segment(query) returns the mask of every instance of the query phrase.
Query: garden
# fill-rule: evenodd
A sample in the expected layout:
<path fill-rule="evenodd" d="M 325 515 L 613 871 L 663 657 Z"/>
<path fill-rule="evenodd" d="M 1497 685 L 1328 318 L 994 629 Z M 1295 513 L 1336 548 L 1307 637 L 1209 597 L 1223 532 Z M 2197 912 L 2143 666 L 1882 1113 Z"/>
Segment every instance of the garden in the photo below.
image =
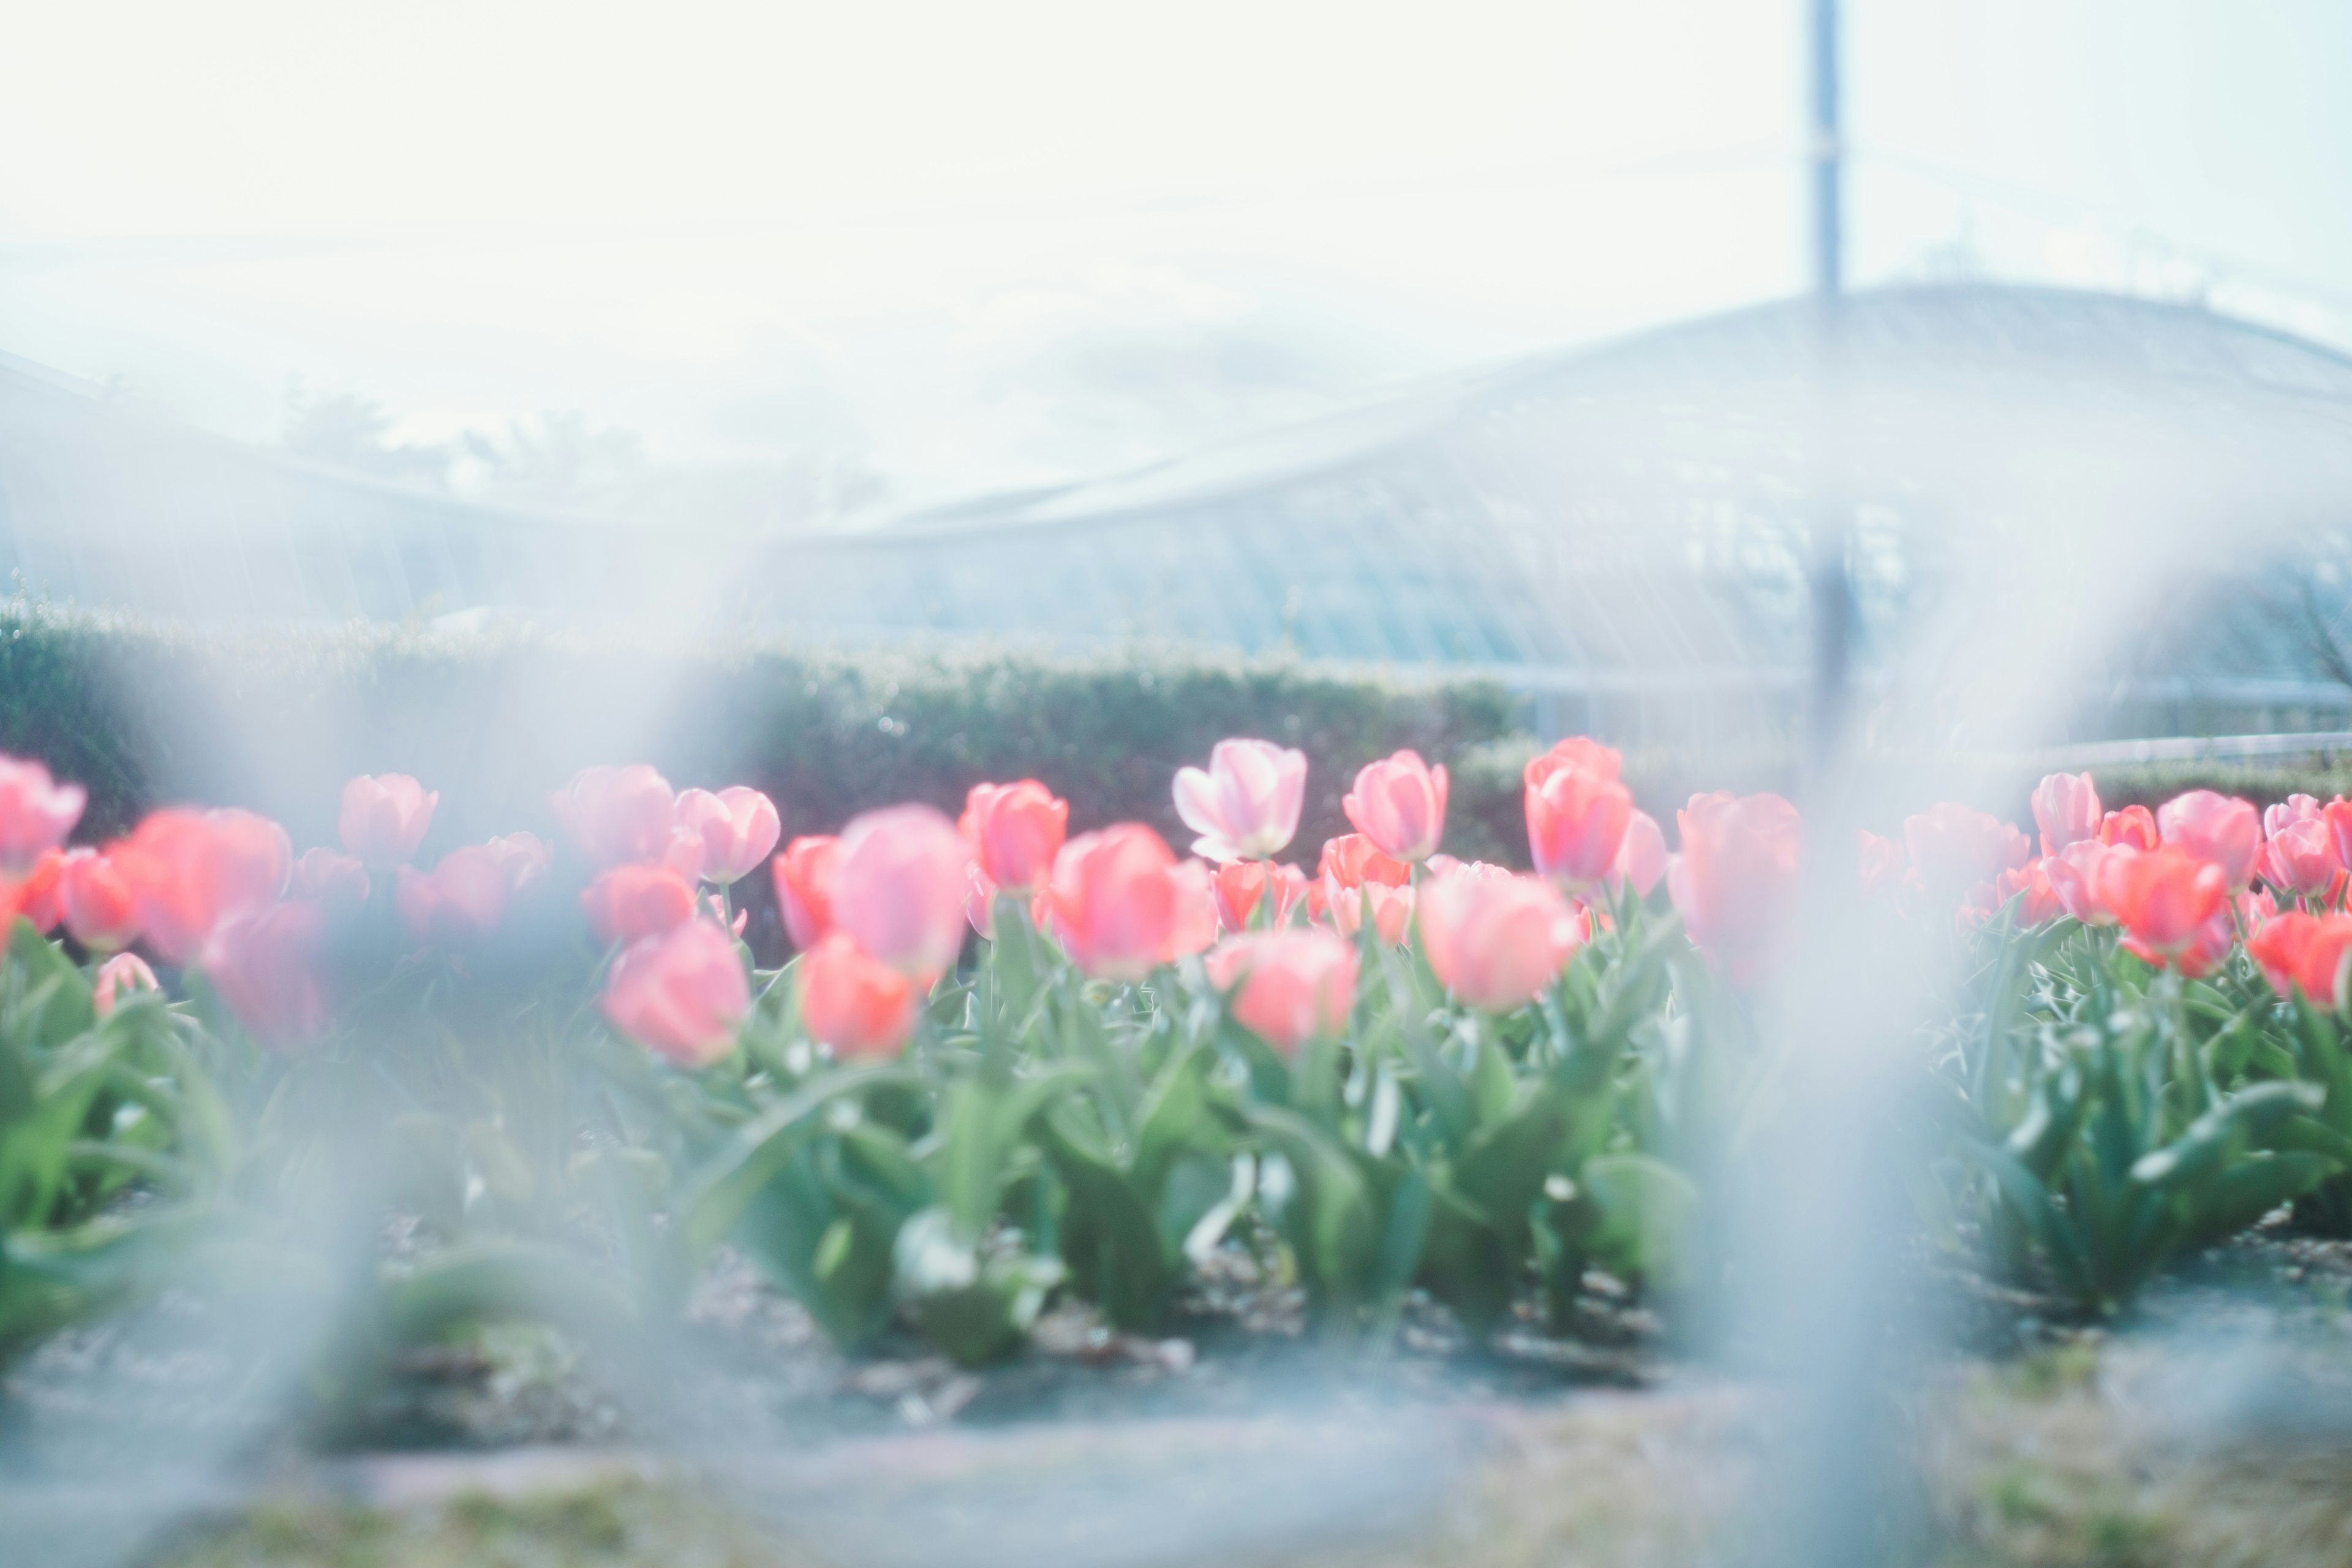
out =
<path fill-rule="evenodd" d="M 1060 1476 L 1199 1474 L 1236 1529 L 1382 1561 L 1574 1546 L 1595 1561 L 1674 1561 L 1731 1531 L 1770 1470 L 1771 1349 L 1738 1343 L 1737 1304 L 1773 1226 L 1764 1152 L 1795 1132 L 1785 982 L 1825 881 L 1924 1005 L 1916 1029 L 1876 1043 L 1901 1110 L 1885 1177 L 1901 1197 L 1891 1321 L 1937 1325 L 1903 1396 L 1919 1460 L 1906 1549 L 1922 1561 L 2157 1561 L 2231 1514 L 2173 1497 L 2216 1485 L 2203 1447 L 2141 1454 L 2224 1321 L 2261 1320 L 2262 1387 L 2326 1390 L 2352 1282 L 2351 803 L 2189 788 L 2148 805 L 2087 773 L 2043 776 L 2014 821 L 1948 800 L 1835 845 L 1774 790 L 1636 795 L 1623 754 L 1586 737 L 1512 750 L 1499 697 L 1351 684 L 1286 667 L 959 675 L 1018 708 L 1047 679 L 1181 684 L 1195 735 L 1257 702 L 1259 729 L 1191 745 L 1133 817 L 1100 809 L 1141 758 L 1092 758 L 1084 807 L 1051 772 L 961 781 L 961 798 L 802 802 L 717 774 L 687 786 L 625 755 L 576 769 L 503 822 L 403 771 L 353 774 L 284 824 L 248 805 L 142 799 L 176 767 L 156 707 L 125 705 L 153 646 L 55 617 L 26 617 L 6 648 L 26 691 L 63 691 L 53 715 L 21 705 L 0 774 L 0 852 L 12 924 L 0 980 L 0 1317 L 14 1514 L 100 1561 L 211 1562 L 741 1561 L 921 1559 L 956 1531 L 908 1522 Z M 2326 1561 L 2343 1515 L 2282 1460 L 2262 1510 L 2273 1562 Z M 1268 1502 L 1263 1468 L 1286 1438 L 1313 1442 L 1316 1507 Z M 1677 1455 L 1706 1505 L 1659 1509 L 1625 1446 Z M 1297 743 L 1300 711 L 1344 754 L 1416 730 L 1465 774 L 1403 744 L 1344 769 Z M 1149 1560 L 1203 1561 L 1234 1544 L 1185 1512 Z M 140 1479 L 141 1504 L 73 1505 L 86 1467 Z M 1129 1561 L 1117 1551 L 1039 1545 L 1016 1517 L 1003 1550 L 1024 1560 Z M 1104 1533 L 1129 1540 L 1160 1502 L 1111 1505 Z M 441 655 L 363 648 L 374 689 L 390 662 Z M 1516 762 L 1505 844 L 1492 775 Z"/>

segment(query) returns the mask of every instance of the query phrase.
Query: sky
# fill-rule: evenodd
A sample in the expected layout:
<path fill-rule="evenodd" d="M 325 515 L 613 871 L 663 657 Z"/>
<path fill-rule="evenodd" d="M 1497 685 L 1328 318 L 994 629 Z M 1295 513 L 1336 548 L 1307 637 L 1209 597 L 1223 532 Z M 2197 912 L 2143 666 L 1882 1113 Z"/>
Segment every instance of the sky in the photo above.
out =
<path fill-rule="evenodd" d="M 16 7 L 0 93 L 0 346 L 240 440 L 277 440 L 293 397 L 352 394 L 382 404 L 399 440 L 429 441 L 555 409 L 635 434 L 665 464 L 856 468 L 886 510 L 1122 469 L 1385 395 L 1406 384 L 1791 293 L 1804 279 L 1802 17 L 1796 0 L 1106 3 L 596 4 L 85 1 Z M 1847 0 L 1849 229 L 1857 283 L 1983 276 L 2193 298 L 2352 347 L 2352 8 L 2336 0 Z"/>

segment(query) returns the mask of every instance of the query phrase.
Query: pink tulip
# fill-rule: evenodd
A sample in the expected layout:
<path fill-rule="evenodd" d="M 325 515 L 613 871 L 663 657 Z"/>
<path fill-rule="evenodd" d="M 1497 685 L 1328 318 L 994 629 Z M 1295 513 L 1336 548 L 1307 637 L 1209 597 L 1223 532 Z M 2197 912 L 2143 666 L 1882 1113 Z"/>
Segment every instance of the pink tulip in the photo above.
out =
<path fill-rule="evenodd" d="M 339 818 L 339 835 L 346 849 L 362 863 L 381 868 L 404 863 L 413 857 L 428 830 L 439 798 L 437 792 L 425 792 L 415 778 L 397 773 L 376 776 L 358 776 L 349 781 L 342 791 Z"/>
<path fill-rule="evenodd" d="M 1637 809 L 1632 813 L 1620 847 L 1605 880 L 1612 896 L 1622 896 L 1623 889 L 1630 884 L 1636 897 L 1646 899 L 1665 875 L 1669 854 L 1661 827 L 1651 816 Z"/>
<path fill-rule="evenodd" d="M 99 1018 L 110 1017 L 123 996 L 135 992 L 152 992 L 161 990 L 160 983 L 152 969 L 137 954 L 126 952 L 117 953 L 100 965 L 94 978 L 91 1001 Z"/>
<path fill-rule="evenodd" d="M 1552 984 L 1584 934 L 1581 921 L 1553 886 L 1531 877 L 1480 875 L 1466 871 L 1435 879 L 1420 889 L 1417 907 L 1423 947 L 1433 973 L 1458 999 L 1473 1007 L 1494 1012 L 1512 1011 L 1535 999 Z"/>
<path fill-rule="evenodd" d="M 1333 923 L 1341 933 L 1353 938 L 1359 931 L 1368 910 L 1380 940 L 1392 946 L 1403 943 L 1417 898 L 1414 888 L 1367 881 L 1353 889 L 1328 889 L 1328 913 Z"/>
<path fill-rule="evenodd" d="M 1160 951 L 1160 962 L 1169 963 L 1203 952 L 1215 942 L 1218 932 L 1218 902 L 1212 869 L 1207 862 L 1195 858 L 1181 862 L 1170 873 L 1174 892 L 1174 917 L 1167 941 Z"/>
<path fill-rule="evenodd" d="M 1803 826 L 1793 805 L 1774 794 L 1736 798 L 1718 793 L 1696 796 L 1677 818 L 1683 847 L 1666 874 L 1670 895 L 1694 943 L 1737 985 L 1751 985 L 1765 977 L 1795 942 Z"/>
<path fill-rule="evenodd" d="M 630 945 L 646 937 L 664 933 L 696 918 L 697 907 L 694 885 L 665 866 L 623 865 L 601 872 L 581 894 L 581 902 L 599 943 Z"/>
<path fill-rule="evenodd" d="M 2262 877 L 2281 893 L 2317 897 L 2329 893 L 2344 871 L 2329 825 L 2323 816 L 2284 822 L 2264 845 L 2258 863 Z"/>
<path fill-rule="evenodd" d="M 2264 837 L 2274 837 L 2286 826 L 2300 822 L 2324 819 L 2324 806 L 2314 796 L 2301 793 L 2289 795 L 2284 801 L 2265 808 L 2263 814 Z"/>
<path fill-rule="evenodd" d="M 2098 868 L 2113 847 L 2094 839 L 2078 841 L 2042 863 L 2054 898 L 2066 914 L 2087 925 L 2113 925 L 2114 919 L 2098 896 Z"/>
<path fill-rule="evenodd" d="M 800 960 L 798 977 L 802 1022 L 812 1040 L 844 1058 L 893 1054 L 909 1039 L 919 1019 L 920 995 L 910 977 L 866 955 L 845 933 L 836 932 L 820 942 Z"/>
<path fill-rule="evenodd" d="M 1571 736 L 1556 742 L 1549 750 L 1531 759 L 1523 770 L 1523 783 L 1529 786 L 1538 785 L 1554 771 L 1566 768 L 1586 773 L 1613 783 L 1621 779 L 1622 753 L 1586 736 Z"/>
<path fill-rule="evenodd" d="M 2032 792 L 2032 807 L 2044 857 L 2054 855 L 2074 843 L 2096 837 L 2105 816 L 2090 773 L 2076 774 L 2055 773 L 2045 776 Z"/>
<path fill-rule="evenodd" d="M 2097 837 L 2101 843 L 2110 846 L 2125 846 L 2139 849 L 2156 848 L 2161 840 L 2154 815 L 2144 805 L 2133 805 L 2108 813 L 2103 818 Z"/>
<path fill-rule="evenodd" d="M 1230 937 L 1209 953 L 1205 965 L 1212 983 L 1229 995 L 1234 1017 L 1279 1052 L 1289 1056 L 1310 1040 L 1343 1035 L 1351 1013 L 1358 975 L 1358 957 L 1353 944 L 1326 931 L 1290 929 L 1248 932 Z"/>
<path fill-rule="evenodd" d="M 1928 901 L 1941 911 L 1965 901 L 1985 902 L 1980 896 L 2003 871 L 2021 867 L 2030 856 L 2030 846 L 2021 832 L 1989 814 L 1948 801 L 1906 819 L 1903 838 L 1914 875 Z"/>
<path fill-rule="evenodd" d="M 1271 888 L 1273 898 L 1267 926 L 1274 929 L 1286 924 L 1290 914 L 1305 897 L 1308 879 L 1298 867 L 1268 861 L 1239 860 L 1219 864 L 1213 876 L 1221 928 L 1232 933 L 1248 930 L 1257 910 Z"/>
<path fill-rule="evenodd" d="M 1903 846 L 1899 842 L 1873 833 L 1866 829 L 1858 829 L 1858 881 L 1861 894 L 1867 899 L 1899 887 L 1905 879 L 1906 860 Z"/>
<path fill-rule="evenodd" d="M 58 897 L 64 923 L 75 941 L 93 952 L 113 952 L 128 946 L 141 932 L 135 893 L 110 855 L 79 847 L 67 854 L 60 867 Z"/>
<path fill-rule="evenodd" d="M 678 795 L 675 806 L 677 828 L 699 840 L 700 847 L 699 879 L 724 886 L 740 879 L 767 860 L 781 837 L 781 822 L 776 807 L 766 795 L 745 786 L 731 786 L 717 793 L 691 788 Z"/>
<path fill-rule="evenodd" d="M 982 872 L 997 889 L 1032 892 L 1049 879 L 1055 858 L 1066 839 L 1069 805 L 1037 780 L 1028 779 L 1007 784 L 983 783 L 971 787 L 958 826 Z"/>
<path fill-rule="evenodd" d="M 2161 840 L 2221 868 L 2231 890 L 2242 890 L 2250 884 L 2262 845 L 2261 816 L 2252 803 L 2207 790 L 2190 791 L 2165 804 L 2156 816 Z"/>
<path fill-rule="evenodd" d="M 130 889 L 146 941 L 167 962 L 183 965 L 196 960 L 215 929 L 229 916 L 256 910 L 274 901 L 286 889 L 292 864 L 291 846 L 282 827 L 250 812 L 230 809 L 202 813 L 171 808 L 152 813 L 129 837 L 110 850 L 109 857 Z"/>
<path fill-rule="evenodd" d="M 1537 872 L 1572 891 L 1592 887 L 1612 868 L 1634 813 L 1631 793 L 1613 778 L 1560 763 L 1549 753 L 1528 763 L 1524 779 L 1524 807 L 1532 858 Z M 1538 766 L 1553 764 L 1539 773 Z"/>
<path fill-rule="evenodd" d="M 471 845 L 450 851 L 428 875 L 410 866 L 398 868 L 394 904 L 413 938 L 447 951 L 459 951 L 496 931 L 502 921 L 509 893 L 509 864 L 487 845 Z"/>
<path fill-rule="evenodd" d="M 2035 927 L 2048 922 L 2068 912 L 2052 883 L 2049 869 L 2053 858 L 2044 857 L 2021 868 L 2001 871 L 1993 889 L 1993 910 L 2007 905 L 2011 900 L 2023 894 L 2015 920 L 2020 927 Z"/>
<path fill-rule="evenodd" d="M 484 846 L 499 866 L 510 895 L 522 895 L 544 879 L 552 863 L 552 848 L 534 834 L 523 831 L 488 839 Z"/>
<path fill-rule="evenodd" d="M 56 784 L 44 763 L 0 755 L 0 872 L 21 872 L 29 868 L 44 851 L 60 847 L 79 819 L 87 800 L 87 793 L 79 784 Z"/>
<path fill-rule="evenodd" d="M 2098 861 L 2095 893 L 2137 945 L 2157 953 L 2178 952 L 2196 941 L 2202 926 L 2225 909 L 2229 889 L 2226 871 L 2211 861 L 2177 847 L 2166 845 L 2147 852 L 2116 847 Z"/>
<path fill-rule="evenodd" d="M 832 918 L 867 954 L 917 979 L 926 989 L 955 963 L 964 938 L 969 848 L 950 820 L 929 805 L 905 805 L 863 814 L 845 828 L 831 886 Z"/>
<path fill-rule="evenodd" d="M 2235 946 L 2238 934 L 2226 908 L 2205 921 L 2184 946 L 2169 952 L 2158 952 L 2128 934 L 2122 940 L 2121 946 L 2156 967 L 2172 967 L 2188 979 L 2201 979 L 2220 968 Z"/>
<path fill-rule="evenodd" d="M 346 913 L 365 905 L 373 888 L 367 870 L 359 858 L 318 847 L 303 854 L 294 864 L 291 880 L 294 896 L 317 903 L 329 915 Z"/>
<path fill-rule="evenodd" d="M 772 863 L 782 915 L 793 947 L 803 953 L 812 950 L 834 929 L 832 896 L 840 852 L 840 839 L 832 836 L 805 836 L 794 839 Z"/>
<path fill-rule="evenodd" d="M 669 854 L 676 827 L 676 800 L 668 782 L 652 766 L 641 763 L 620 767 L 599 765 L 582 770 L 550 801 L 555 815 L 578 848 L 595 865 L 660 861 Z"/>
<path fill-rule="evenodd" d="M 1208 771 L 1186 765 L 1174 775 L 1173 798 L 1180 818 L 1199 836 L 1192 847 L 1194 854 L 1219 862 L 1266 858 L 1285 848 L 1296 835 L 1308 764 L 1303 752 L 1261 740 L 1227 739 L 1214 745 Z"/>
<path fill-rule="evenodd" d="M 750 987 L 733 941 L 727 932 L 708 921 L 693 921 L 667 931 L 648 936 L 625 950 L 614 962 L 600 999 L 601 1009 L 614 1026 L 638 1043 L 681 1066 L 698 1068 L 724 1058 L 732 1050 L 738 1026 L 750 1009 Z"/>
<path fill-rule="evenodd" d="M 1145 825 L 1129 823 L 1070 838 L 1058 856 L 1045 900 L 1053 930 L 1079 970 L 1097 979 L 1135 981 L 1148 974 L 1169 947 L 1181 920 L 1174 857 L 1159 835 Z"/>
<path fill-rule="evenodd" d="M 320 962 L 324 927 L 323 915 L 315 903 L 290 901 L 230 914 L 220 921 L 203 947 L 201 966 L 216 993 L 257 1042 L 275 1050 L 310 1045 L 325 1035 L 330 1020 L 330 1004 Z"/>
<path fill-rule="evenodd" d="M 1358 773 L 1353 790 L 1342 799 L 1342 809 L 1350 823 L 1383 853 L 1406 863 L 1422 860 L 1436 851 L 1443 836 L 1449 782 L 1444 766 L 1429 767 L 1417 753 L 1404 749 L 1384 760 L 1368 764 Z"/>

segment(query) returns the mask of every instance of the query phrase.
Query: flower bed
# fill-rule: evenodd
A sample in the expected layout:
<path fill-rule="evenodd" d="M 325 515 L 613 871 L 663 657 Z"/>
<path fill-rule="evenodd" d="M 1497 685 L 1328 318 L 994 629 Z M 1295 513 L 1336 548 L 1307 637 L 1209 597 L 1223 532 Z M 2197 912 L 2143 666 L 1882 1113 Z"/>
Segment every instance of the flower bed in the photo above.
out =
<path fill-rule="evenodd" d="M 1476 1339 L 1533 1310 L 1568 1331 L 1596 1273 L 1675 1311 L 1722 1279 L 1755 1127 L 1772 1117 L 1780 1072 L 1757 1012 L 1797 944 L 1808 844 L 1796 809 L 1772 794 L 1695 795 L 1667 834 L 1635 805 L 1612 749 L 1577 738 L 1530 759 L 1520 780 L 1530 874 L 1445 855 L 1451 776 L 1406 750 L 1358 769 L 1313 868 L 1285 862 L 1307 799 L 1307 757 L 1268 741 L 1226 740 L 1172 780 L 1192 858 L 1133 821 L 1071 833 L 1072 806 L 1037 779 L 973 787 L 960 821 L 919 804 L 886 807 L 787 842 L 776 805 L 753 788 L 677 791 L 649 765 L 587 768 L 551 800 L 555 841 L 516 830 L 414 863 L 442 803 L 408 776 L 355 777 L 341 791 L 335 848 L 306 848 L 250 811 L 163 808 L 103 847 L 64 849 L 85 797 L 31 762 L 0 766 L 0 856 L 16 917 L 0 984 L 0 1335 L 12 1346 L 168 1279 L 187 1286 L 233 1245 L 246 1272 L 299 1277 L 351 1235 L 398 1223 L 403 1245 L 371 1263 L 316 1388 L 361 1387 L 406 1347 L 484 1318 L 534 1317 L 604 1336 L 677 1318 L 713 1251 L 730 1245 L 852 1351 L 898 1325 L 968 1365 L 1012 1354 L 1053 1300 L 1085 1302 L 1116 1330 L 1149 1334 L 1220 1254 L 1241 1247 L 1302 1294 L 1307 1331 L 1341 1340 L 1386 1337 L 1419 1291 Z M 2268 812 L 2210 792 L 2105 812 L 2088 776 L 2052 776 L 2032 797 L 2039 843 L 1991 816 L 1947 803 L 1857 847 L 1857 899 L 1880 901 L 1949 1012 L 1913 1052 L 1937 1120 L 1906 1159 L 1924 1231 L 2094 1313 L 2114 1310 L 2168 1258 L 2291 1204 L 2312 1227 L 2352 1229 L 2352 1067 L 2343 1036 L 2352 804 L 2293 798 Z M 772 880 L 796 955 L 762 968 L 740 941 L 743 889 Z"/>

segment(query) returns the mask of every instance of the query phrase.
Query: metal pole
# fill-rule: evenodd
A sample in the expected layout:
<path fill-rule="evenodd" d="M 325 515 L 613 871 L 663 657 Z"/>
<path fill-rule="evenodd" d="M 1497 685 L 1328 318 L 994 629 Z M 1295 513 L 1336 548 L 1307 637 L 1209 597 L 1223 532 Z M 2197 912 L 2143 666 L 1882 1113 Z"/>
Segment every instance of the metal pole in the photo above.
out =
<path fill-rule="evenodd" d="M 1813 239 L 1813 289 L 1824 301 L 1834 300 L 1843 289 L 1842 159 L 1838 58 L 1839 30 L 1837 0 L 1811 0 L 1810 12 L 1811 131 L 1808 152 L 1811 175 Z"/>

